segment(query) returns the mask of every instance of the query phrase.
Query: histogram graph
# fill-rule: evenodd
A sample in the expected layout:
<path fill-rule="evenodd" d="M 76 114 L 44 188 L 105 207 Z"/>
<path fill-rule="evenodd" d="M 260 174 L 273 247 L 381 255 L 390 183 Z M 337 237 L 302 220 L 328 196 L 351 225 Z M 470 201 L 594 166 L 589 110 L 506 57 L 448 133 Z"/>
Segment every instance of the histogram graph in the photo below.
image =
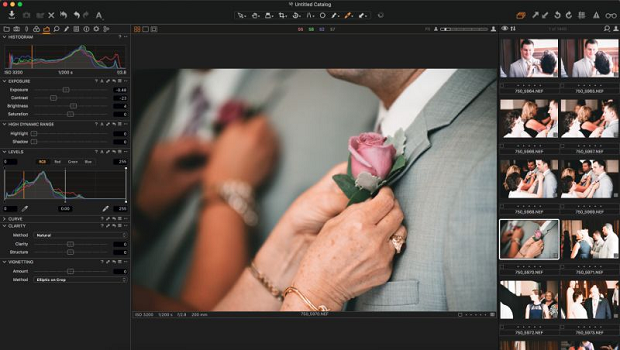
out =
<path fill-rule="evenodd" d="M 121 200 L 126 200 L 126 171 L 4 171 L 4 200 L 34 199 L 41 200 L 52 199 L 67 200 L 90 200 L 94 199 Z"/>
<path fill-rule="evenodd" d="M 7 57 L 7 63 L 5 68 L 10 69 L 118 69 L 125 69 L 125 46 L 97 46 L 91 45 L 67 46 L 25 45 L 20 46 L 7 46 L 5 49 L 5 57 Z"/>

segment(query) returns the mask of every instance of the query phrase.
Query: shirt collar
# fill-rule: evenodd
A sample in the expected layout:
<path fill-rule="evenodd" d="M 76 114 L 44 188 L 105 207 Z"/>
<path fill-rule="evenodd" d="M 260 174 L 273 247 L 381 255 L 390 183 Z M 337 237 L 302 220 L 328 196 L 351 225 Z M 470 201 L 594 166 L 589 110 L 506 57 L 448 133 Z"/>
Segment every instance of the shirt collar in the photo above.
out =
<path fill-rule="evenodd" d="M 544 233 L 549 229 L 549 227 L 553 225 L 555 223 L 552 221 L 545 221 L 540 227 L 540 231 Z"/>
<path fill-rule="evenodd" d="M 377 124 L 381 126 L 381 130 L 384 136 L 392 135 L 401 128 L 406 129 L 416 118 L 430 100 L 456 71 L 456 69 L 427 69 L 404 90 L 393 103 L 388 110 L 380 103 Z"/>

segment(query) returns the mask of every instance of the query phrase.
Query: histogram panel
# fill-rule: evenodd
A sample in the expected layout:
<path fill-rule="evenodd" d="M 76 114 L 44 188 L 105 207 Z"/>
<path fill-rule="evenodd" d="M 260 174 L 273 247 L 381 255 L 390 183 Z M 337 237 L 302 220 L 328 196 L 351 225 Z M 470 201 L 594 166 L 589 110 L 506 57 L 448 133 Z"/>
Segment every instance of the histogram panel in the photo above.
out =
<path fill-rule="evenodd" d="M 126 194 L 125 173 L 121 171 L 71 171 L 67 172 L 59 171 L 40 172 L 32 171 L 8 171 L 6 175 L 6 185 L 5 200 L 18 199 L 60 199 L 64 200 L 83 199 L 124 199 Z"/>
<path fill-rule="evenodd" d="M 7 63 L 5 68 L 12 69 L 124 69 L 125 65 L 125 46 L 96 46 L 92 45 L 64 46 L 33 45 L 23 46 L 7 46 L 5 49 L 5 57 L 7 57 Z"/>

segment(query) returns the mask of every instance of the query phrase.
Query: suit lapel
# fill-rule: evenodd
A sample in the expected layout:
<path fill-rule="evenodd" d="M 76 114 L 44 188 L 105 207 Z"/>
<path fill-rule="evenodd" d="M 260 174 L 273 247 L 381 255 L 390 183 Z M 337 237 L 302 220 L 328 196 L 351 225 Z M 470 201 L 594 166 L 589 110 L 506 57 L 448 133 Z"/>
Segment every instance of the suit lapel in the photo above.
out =
<path fill-rule="evenodd" d="M 405 156 L 407 157 L 407 163 L 404 170 L 392 181 L 394 182 L 404 175 L 421 155 L 432 146 L 429 137 L 429 133 L 448 125 L 487 87 L 496 80 L 496 72 L 492 70 L 480 70 L 458 69 L 429 101 L 405 132 L 406 138 Z"/>

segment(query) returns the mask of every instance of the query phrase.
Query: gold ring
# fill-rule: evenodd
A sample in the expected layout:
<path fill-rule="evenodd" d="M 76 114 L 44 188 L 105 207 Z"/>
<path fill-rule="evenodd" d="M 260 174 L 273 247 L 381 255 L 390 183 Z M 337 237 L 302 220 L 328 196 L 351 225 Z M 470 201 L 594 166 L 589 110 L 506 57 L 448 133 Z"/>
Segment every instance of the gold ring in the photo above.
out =
<path fill-rule="evenodd" d="M 404 237 L 400 235 L 395 234 L 390 237 L 390 240 L 396 251 L 396 254 L 399 254 L 401 251 L 402 247 L 405 242 L 405 241 Z"/>

